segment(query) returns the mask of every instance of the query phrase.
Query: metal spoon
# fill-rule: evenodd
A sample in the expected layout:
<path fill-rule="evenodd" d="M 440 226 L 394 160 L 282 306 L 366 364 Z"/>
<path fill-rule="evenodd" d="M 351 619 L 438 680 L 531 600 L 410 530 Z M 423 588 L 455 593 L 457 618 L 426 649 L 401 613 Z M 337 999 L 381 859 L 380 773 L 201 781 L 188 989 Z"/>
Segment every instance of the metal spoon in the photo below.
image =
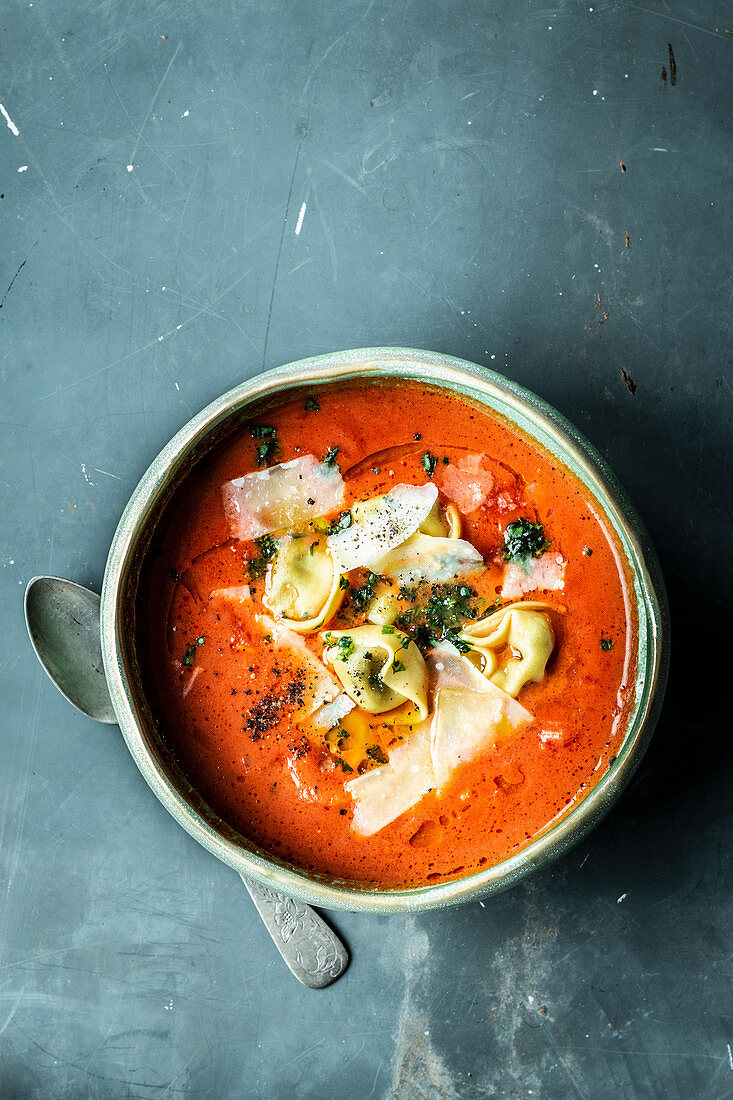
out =
<path fill-rule="evenodd" d="M 25 594 L 25 621 L 34 650 L 48 676 L 66 699 L 87 716 L 104 723 L 117 723 L 109 694 L 103 667 L 100 637 L 100 597 L 88 589 L 64 579 L 51 576 L 36 576 L 29 581 Z M 264 923 L 286 964 L 297 979 L 309 988 L 322 988 L 334 982 L 345 970 L 349 961 L 348 952 L 337 936 L 315 911 L 306 905 L 241 877 Z"/>

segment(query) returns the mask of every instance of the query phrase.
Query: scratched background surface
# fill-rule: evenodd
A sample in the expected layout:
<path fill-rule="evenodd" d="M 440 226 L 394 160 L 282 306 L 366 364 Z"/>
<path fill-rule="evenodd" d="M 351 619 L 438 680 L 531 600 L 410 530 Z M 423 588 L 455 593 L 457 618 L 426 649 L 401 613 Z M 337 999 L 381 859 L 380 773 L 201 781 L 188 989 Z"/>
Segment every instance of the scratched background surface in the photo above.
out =
<path fill-rule="evenodd" d="M 733 1096 L 731 969 L 731 743 L 724 693 L 729 677 L 731 368 L 731 124 L 733 17 L 727 4 L 686 0 L 537 3 L 401 0 L 74 3 L 10 1 L 0 25 L 0 280 L 1 612 L 0 649 L 0 1095 L 6 1100 L 74 1098 L 258 1097 L 366 1100 L 379 1097 L 720 1098 Z M 25 638 L 20 601 L 28 577 L 50 571 L 99 588 L 111 536 L 130 492 L 157 451 L 204 403 L 262 368 L 336 348 L 392 343 L 442 350 L 499 369 L 551 401 L 580 426 L 612 463 L 645 517 L 660 550 L 672 597 L 677 647 L 665 717 L 636 781 L 608 820 L 554 868 L 488 903 L 411 919 L 339 915 L 333 920 L 354 954 L 349 974 L 326 992 L 308 992 L 288 975 L 235 875 L 197 846 L 152 798 L 117 733 L 73 712 L 44 677 Z"/>

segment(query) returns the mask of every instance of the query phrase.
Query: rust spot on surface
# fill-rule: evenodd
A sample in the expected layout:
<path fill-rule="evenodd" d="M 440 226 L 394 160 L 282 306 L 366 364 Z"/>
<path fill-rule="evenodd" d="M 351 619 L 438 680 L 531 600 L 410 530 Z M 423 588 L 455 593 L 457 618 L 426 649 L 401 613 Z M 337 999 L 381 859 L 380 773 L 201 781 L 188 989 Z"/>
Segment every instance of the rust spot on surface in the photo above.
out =
<path fill-rule="evenodd" d="M 676 83 L 676 79 L 677 67 L 672 44 L 668 43 L 670 74 L 670 82 L 673 87 Z"/>
<path fill-rule="evenodd" d="M 632 395 L 636 393 L 637 386 L 634 380 L 628 373 L 622 365 L 619 368 L 622 375 L 623 379 L 629 390 Z"/>
<path fill-rule="evenodd" d="M 625 232 L 625 246 L 627 250 L 630 249 L 630 242 L 629 233 L 627 229 Z"/>
<path fill-rule="evenodd" d="M 621 171 L 625 173 L 627 171 L 627 167 L 622 159 L 620 162 Z"/>

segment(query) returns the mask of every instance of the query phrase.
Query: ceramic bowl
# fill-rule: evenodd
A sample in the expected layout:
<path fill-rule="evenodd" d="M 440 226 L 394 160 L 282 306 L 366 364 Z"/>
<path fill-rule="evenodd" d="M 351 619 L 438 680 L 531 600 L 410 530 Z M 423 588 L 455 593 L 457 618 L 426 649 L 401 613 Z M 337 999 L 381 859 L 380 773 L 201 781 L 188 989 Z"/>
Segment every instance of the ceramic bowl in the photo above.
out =
<path fill-rule="evenodd" d="M 532 871 L 545 867 L 579 841 L 611 808 L 634 772 L 650 739 L 661 706 L 667 672 L 669 631 L 666 598 L 658 561 L 642 523 L 605 461 L 573 425 L 539 398 L 501 375 L 447 355 L 402 348 L 368 348 L 334 353 L 286 365 L 253 378 L 217 399 L 182 428 L 155 459 L 132 495 L 116 531 L 106 567 L 101 602 L 101 635 L 105 671 L 116 716 L 131 754 L 152 790 L 175 819 L 205 848 L 246 877 L 299 900 L 327 908 L 389 913 L 421 911 L 483 898 L 515 884 Z M 464 395 L 498 413 L 543 447 L 578 477 L 607 517 L 630 568 L 638 614 L 637 667 L 635 697 L 625 737 L 612 767 L 574 808 L 522 850 L 498 864 L 461 879 L 411 889 L 369 888 L 306 872 L 262 850 L 219 818 L 190 784 L 168 750 L 145 697 L 135 645 L 135 610 L 137 579 L 156 526 L 169 500 L 194 464 L 231 431 L 234 421 L 277 404 L 284 396 L 333 383 L 362 379 L 411 378 Z"/>

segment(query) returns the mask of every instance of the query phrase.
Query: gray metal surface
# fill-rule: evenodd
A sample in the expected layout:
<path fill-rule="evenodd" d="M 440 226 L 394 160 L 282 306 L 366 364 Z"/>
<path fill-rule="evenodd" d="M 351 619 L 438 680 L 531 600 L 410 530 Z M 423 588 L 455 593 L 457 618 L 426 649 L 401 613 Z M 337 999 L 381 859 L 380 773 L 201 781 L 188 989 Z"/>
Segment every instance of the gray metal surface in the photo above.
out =
<path fill-rule="evenodd" d="M 727 1098 L 733 1087 L 730 974 L 732 742 L 726 685 L 732 596 L 730 574 L 730 115 L 732 39 L 723 6 L 693 1 L 637 4 L 419 3 L 57 4 L 7 5 L 0 27 L 0 99 L 14 127 L 0 119 L 0 445 L 4 454 L 0 490 L 0 744 L 0 1095 L 10 1098 L 143 1097 L 514 1097 Z M 332 349 L 376 344 L 427 346 L 499 369 L 561 409 L 608 457 L 651 530 L 669 582 L 676 642 L 667 708 L 636 780 L 603 824 L 556 867 L 483 904 L 407 918 L 343 914 L 334 920 L 354 958 L 344 978 L 318 995 L 297 986 L 281 965 L 235 876 L 195 844 L 152 797 L 121 740 L 67 708 L 34 659 L 22 622 L 23 586 L 37 572 L 59 573 L 98 590 L 111 535 L 134 485 L 162 444 L 206 402 L 263 367 Z"/>

